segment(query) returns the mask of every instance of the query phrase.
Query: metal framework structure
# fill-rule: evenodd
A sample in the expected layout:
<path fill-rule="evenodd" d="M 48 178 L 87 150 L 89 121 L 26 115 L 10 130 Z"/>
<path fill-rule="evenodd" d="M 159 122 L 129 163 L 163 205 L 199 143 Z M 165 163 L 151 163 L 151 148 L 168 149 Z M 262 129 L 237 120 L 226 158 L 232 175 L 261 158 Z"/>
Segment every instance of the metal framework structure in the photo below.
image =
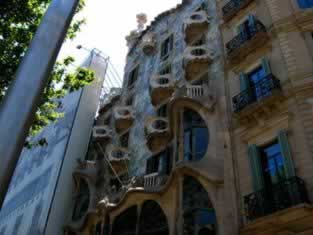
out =
<path fill-rule="evenodd" d="M 79 1 L 80 0 L 66 0 L 68 1 L 53 0 L 48 9 L 17 72 L 16 77 L 7 94 L 0 108 L 0 154 L 1 158 L 0 173 L 0 207 L 1 207 L 14 171 L 24 144 L 25 139 L 27 135 L 33 119 L 43 91 L 60 49 L 65 37 L 68 28 L 70 24 Z"/>

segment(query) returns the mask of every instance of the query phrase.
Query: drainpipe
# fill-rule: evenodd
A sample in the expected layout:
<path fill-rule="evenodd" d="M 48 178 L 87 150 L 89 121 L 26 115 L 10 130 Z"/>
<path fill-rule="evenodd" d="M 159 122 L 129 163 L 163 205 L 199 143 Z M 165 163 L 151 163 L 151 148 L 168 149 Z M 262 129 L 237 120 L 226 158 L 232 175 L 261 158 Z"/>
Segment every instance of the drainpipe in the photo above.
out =
<path fill-rule="evenodd" d="M 18 69 L 13 82 L 0 107 L 0 156 L 1 160 L 0 169 L 0 208 L 1 208 L 21 152 L 30 127 L 32 123 L 43 92 L 61 47 L 79 1 L 80 0 L 53 0 L 48 9 L 31 43 L 27 52 Z"/>

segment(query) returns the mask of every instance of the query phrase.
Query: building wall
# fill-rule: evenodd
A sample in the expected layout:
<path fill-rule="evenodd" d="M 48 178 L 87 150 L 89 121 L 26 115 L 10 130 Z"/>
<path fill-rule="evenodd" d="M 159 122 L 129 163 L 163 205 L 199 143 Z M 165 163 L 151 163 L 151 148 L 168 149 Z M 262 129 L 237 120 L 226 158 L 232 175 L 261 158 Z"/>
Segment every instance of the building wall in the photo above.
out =
<path fill-rule="evenodd" d="M 159 203 L 167 215 L 170 228 L 170 234 L 183 234 L 183 215 L 182 200 L 183 180 L 186 175 L 191 175 L 201 182 L 214 206 L 217 216 L 218 234 L 230 234 L 238 229 L 238 215 L 233 162 L 231 154 L 231 147 L 228 123 L 224 78 L 224 65 L 222 40 L 219 28 L 219 20 L 216 1 L 197 1 L 183 1 L 188 3 L 178 10 L 173 10 L 173 13 L 156 19 L 152 24 L 147 33 L 153 32 L 156 36 L 156 49 L 154 54 L 147 56 L 142 51 L 140 40 L 137 45 L 131 49 L 127 57 L 123 88 L 121 98 L 114 106 L 123 106 L 131 95 L 134 95 L 134 101 L 131 107 L 135 114 L 133 125 L 125 133 L 130 132 L 128 147 L 130 153 L 129 170 L 129 177 L 146 175 L 146 164 L 148 159 L 156 154 L 147 147 L 145 129 L 148 118 L 157 115 L 156 111 L 159 107 L 154 107 L 151 102 L 150 91 L 150 80 L 166 65 L 160 60 L 161 46 L 162 42 L 170 35 L 174 34 L 174 47 L 172 55 L 168 61 L 172 66 L 172 74 L 177 83 L 186 83 L 185 62 L 185 52 L 187 45 L 185 39 L 185 26 L 189 16 L 199 8 L 201 4 L 205 4 L 209 20 L 209 26 L 206 34 L 207 40 L 206 45 L 213 56 L 213 60 L 207 69 L 208 76 L 203 80 L 209 84 L 211 95 L 215 97 L 212 110 L 192 100 L 172 105 L 172 109 L 168 109 L 169 113 L 168 117 L 173 129 L 173 139 L 168 143 L 178 143 L 177 136 L 181 129 L 177 122 L 183 107 L 191 109 L 199 113 L 206 123 L 210 133 L 210 140 L 207 153 L 201 161 L 188 164 L 187 169 L 180 169 L 185 162 L 181 159 L 176 159 L 176 154 L 182 159 L 182 149 L 174 149 L 171 158 L 174 168 L 167 185 L 160 193 L 146 192 L 130 192 L 121 197 L 121 200 L 109 214 L 111 224 L 122 211 L 134 205 L 141 207 L 145 200 L 153 199 Z M 133 69 L 139 65 L 139 75 L 134 87 L 130 92 L 127 88 L 127 83 Z M 92 225 L 98 221 L 90 222 L 90 216 L 86 215 L 85 225 L 80 230 L 82 234 L 92 234 Z M 114 112 L 114 107 L 98 118 L 96 125 L 103 125 L 103 116 L 107 116 L 109 112 Z M 114 133 L 113 144 L 118 145 L 118 138 L 121 134 Z M 113 116 L 109 125 L 114 130 L 115 121 Z M 210 97 L 205 97 L 203 101 L 204 104 Z M 174 89 L 180 90 L 179 86 Z M 175 97 L 171 101 L 175 102 Z"/>
<path fill-rule="evenodd" d="M 313 94 L 312 85 L 312 77 L 313 63 L 311 51 L 311 45 L 313 38 L 309 36 L 313 29 L 313 20 L 312 9 L 300 9 L 297 0 L 286 1 L 282 0 L 266 0 L 262 1 L 252 1 L 248 6 L 241 10 L 229 21 L 223 19 L 221 27 L 225 49 L 225 60 L 228 65 L 225 69 L 225 77 L 228 100 L 229 114 L 231 118 L 232 140 L 232 145 L 235 161 L 235 167 L 239 201 L 239 211 L 245 211 L 244 196 L 254 192 L 251 167 L 248 154 L 248 146 L 254 144 L 258 146 L 263 146 L 276 139 L 279 131 L 286 130 L 288 134 L 288 141 L 290 145 L 292 158 L 296 169 L 296 175 L 304 180 L 311 200 L 312 198 L 312 146 L 311 142 L 312 122 L 312 109 L 309 103 Z M 281 98 L 271 107 L 263 102 L 249 105 L 238 114 L 234 113 L 232 99 L 241 92 L 240 87 L 240 73 L 250 71 L 258 65 L 263 57 L 268 58 L 272 74 L 281 82 Z M 255 15 L 258 20 L 265 25 L 269 38 L 263 45 L 255 49 L 234 65 L 230 63 L 226 51 L 226 44 L 239 33 L 233 29 L 245 20 L 249 14 Z M 218 1 L 221 20 L 223 16 L 222 8 L 228 1 Z M 245 228 L 248 222 L 243 214 L 241 220 L 241 227 Z M 255 234 L 262 233 L 260 224 L 260 230 L 254 229 Z M 246 234 L 252 234 L 251 231 L 245 230 Z M 244 116 L 249 118 L 244 120 L 239 118 Z M 253 110 L 254 113 L 249 113 L 248 109 Z M 263 233 L 266 227 L 264 225 Z M 301 234 L 296 232 L 293 234 Z"/>
<path fill-rule="evenodd" d="M 38 138 L 47 138 L 48 146 L 38 147 L 29 150 L 24 148 L 21 156 L 2 209 L 0 214 L 1 228 L 6 228 L 4 234 L 14 234 L 14 229 L 16 234 L 44 234 L 49 208 L 53 197 L 53 193 L 56 186 L 58 175 L 61 169 L 61 165 L 68 140 L 71 134 L 71 129 L 75 116 L 81 92 L 81 91 L 68 95 L 62 102 L 62 110 L 65 114 L 64 118 L 56 124 L 53 124 L 45 128 Z"/>
<path fill-rule="evenodd" d="M 77 164 L 77 159 L 84 159 L 86 154 L 92 127 L 98 106 L 100 93 L 104 77 L 102 70 L 106 72 L 106 61 L 101 63 L 98 58 L 91 56 L 91 59 L 86 66 L 96 71 L 97 78 L 91 85 L 70 94 L 61 100 L 62 104 L 60 110 L 65 116 L 55 123 L 45 127 L 41 133 L 33 139 L 37 140 L 45 137 L 49 145 L 28 149 L 24 149 L 21 155 L 11 183 L 2 209 L 0 212 L 0 230 L 1 234 L 32 234 L 36 235 L 47 234 L 62 234 L 64 225 L 70 211 L 72 204 L 72 194 L 74 187 L 74 183 L 72 180 L 72 172 Z"/>

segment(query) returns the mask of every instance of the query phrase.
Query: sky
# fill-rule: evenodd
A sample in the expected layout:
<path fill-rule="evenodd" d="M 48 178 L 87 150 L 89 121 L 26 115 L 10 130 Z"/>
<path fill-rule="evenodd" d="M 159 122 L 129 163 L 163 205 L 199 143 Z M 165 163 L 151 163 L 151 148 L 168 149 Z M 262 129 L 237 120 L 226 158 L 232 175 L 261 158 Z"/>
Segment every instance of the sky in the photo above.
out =
<path fill-rule="evenodd" d="M 109 56 L 112 63 L 122 78 L 123 74 L 127 49 L 125 37 L 132 30 L 137 28 L 136 14 L 141 13 L 146 13 L 148 17 L 148 23 L 156 17 L 160 13 L 176 6 L 182 0 L 113 0 L 109 1 L 103 0 L 86 0 L 86 6 L 79 17 L 84 17 L 87 22 L 82 28 L 82 30 L 74 41 L 68 41 L 63 46 L 59 58 L 62 58 L 68 55 L 73 55 L 76 59 L 76 63 L 79 64 L 83 58 L 87 56 L 87 51 L 82 49 L 80 50 L 76 49 L 76 45 L 81 45 L 86 48 L 91 49 L 96 48 L 102 51 L 104 54 Z"/>

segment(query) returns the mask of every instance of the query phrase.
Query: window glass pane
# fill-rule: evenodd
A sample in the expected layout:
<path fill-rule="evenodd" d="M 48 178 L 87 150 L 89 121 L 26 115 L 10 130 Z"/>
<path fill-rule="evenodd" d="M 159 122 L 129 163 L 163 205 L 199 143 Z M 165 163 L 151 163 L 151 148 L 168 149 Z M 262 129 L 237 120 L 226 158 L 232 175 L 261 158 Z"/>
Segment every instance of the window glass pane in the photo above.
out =
<path fill-rule="evenodd" d="M 207 150 L 208 140 L 208 132 L 206 128 L 194 128 L 195 144 L 194 155 L 196 160 L 198 160 L 202 158 L 205 154 Z"/>
<path fill-rule="evenodd" d="M 184 159 L 187 160 L 199 160 L 204 157 L 205 153 L 206 153 L 209 139 L 209 135 L 208 130 L 205 123 L 199 114 L 191 110 L 186 109 L 184 113 L 184 119 L 183 123 L 184 131 Z"/>
<path fill-rule="evenodd" d="M 184 132 L 184 159 L 187 160 L 192 160 L 192 156 L 191 143 L 191 132 L 192 131 L 188 130 Z"/>
<path fill-rule="evenodd" d="M 263 168 L 266 180 L 271 181 L 267 183 L 275 184 L 278 183 L 286 178 L 284 170 L 284 160 L 281 152 L 280 145 L 276 142 L 271 145 L 264 148 L 263 149 L 263 155 L 264 159 Z"/>
<path fill-rule="evenodd" d="M 266 77 L 266 73 L 263 67 L 261 66 L 259 67 L 248 74 L 248 77 L 250 81 L 250 83 L 254 90 L 256 98 L 261 98 L 268 94 L 264 94 L 262 87 L 263 87 L 262 82 L 263 84 L 262 79 L 264 79 Z"/>
<path fill-rule="evenodd" d="M 308 8 L 309 8 L 313 7 L 313 0 L 298 0 L 299 7 L 303 9 Z"/>

